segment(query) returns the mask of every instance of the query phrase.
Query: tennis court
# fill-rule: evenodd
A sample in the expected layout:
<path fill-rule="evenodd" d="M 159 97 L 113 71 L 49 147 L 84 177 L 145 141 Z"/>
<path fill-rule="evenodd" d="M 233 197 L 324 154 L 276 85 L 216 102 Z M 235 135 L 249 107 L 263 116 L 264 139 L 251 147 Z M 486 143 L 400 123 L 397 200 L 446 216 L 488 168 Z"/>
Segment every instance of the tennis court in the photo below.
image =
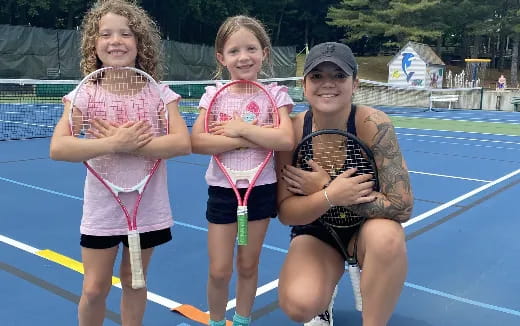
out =
<path fill-rule="evenodd" d="M 518 276 L 520 243 L 517 239 L 520 217 L 515 204 L 520 192 L 520 113 L 477 110 L 452 110 L 428 111 L 422 103 L 421 110 L 410 110 L 405 114 L 393 115 L 400 144 L 409 167 L 415 198 L 413 218 L 405 224 L 409 257 L 409 271 L 404 289 L 389 326 L 484 326 L 492 325 L 511 326 L 520 324 L 520 280 Z M 0 124 L 4 138 L 25 138 L 32 132 L 32 139 L 0 141 L 0 203 L 2 207 L 0 235 L 0 319 L 3 325 L 75 325 L 82 281 L 79 242 L 79 223 L 81 214 L 85 168 L 80 164 L 51 161 L 48 156 L 49 138 L 55 119 L 46 120 L 49 110 L 62 111 L 58 103 L 51 109 L 52 101 L 30 107 L 5 101 L 0 106 Z M 209 157 L 194 154 L 168 160 L 169 188 L 175 222 L 172 241 L 156 250 L 149 272 L 149 300 L 143 325 L 201 325 L 188 305 L 201 312 L 207 311 L 206 296 L 207 263 L 205 205 L 207 194 L 204 176 Z M 256 325 L 293 325 L 278 307 L 276 290 L 278 273 L 289 244 L 289 228 L 273 220 L 270 226 L 261 258 L 258 289 L 252 316 Z M 355 309 L 348 277 L 343 277 L 335 304 L 335 325 L 361 325 L 361 316 Z M 107 301 L 106 325 L 120 325 L 118 280 L 114 278 L 114 286 Z M 235 306 L 233 277 L 227 318 L 231 319 Z M 172 311 L 171 307 L 190 312 L 188 317 Z M 188 122 L 196 116 L 186 111 L 184 116 Z"/>

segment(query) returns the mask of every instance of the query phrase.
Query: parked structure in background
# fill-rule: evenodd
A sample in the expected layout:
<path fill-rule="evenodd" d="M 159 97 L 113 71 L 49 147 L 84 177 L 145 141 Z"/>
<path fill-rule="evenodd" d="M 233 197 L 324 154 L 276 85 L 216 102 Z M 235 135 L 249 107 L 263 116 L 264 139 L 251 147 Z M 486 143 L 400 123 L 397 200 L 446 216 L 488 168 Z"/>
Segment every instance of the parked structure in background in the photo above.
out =
<path fill-rule="evenodd" d="M 446 65 L 430 46 L 420 43 L 412 42 L 408 42 L 391 60 L 388 64 L 389 70 L 388 79 L 388 83 L 400 86 L 409 86 L 429 88 L 442 88 L 443 84 L 445 69 Z"/>

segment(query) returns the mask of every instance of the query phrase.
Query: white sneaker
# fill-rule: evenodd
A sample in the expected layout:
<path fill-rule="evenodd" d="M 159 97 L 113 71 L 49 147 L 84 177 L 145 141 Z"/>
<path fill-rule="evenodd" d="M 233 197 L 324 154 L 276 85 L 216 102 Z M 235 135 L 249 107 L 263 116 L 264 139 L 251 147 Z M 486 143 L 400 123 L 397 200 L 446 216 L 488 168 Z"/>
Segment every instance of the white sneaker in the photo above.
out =
<path fill-rule="evenodd" d="M 337 293 L 337 286 L 336 286 L 331 299 L 328 309 L 321 314 L 320 314 L 316 316 L 312 319 L 304 324 L 304 326 L 333 326 L 333 310 L 334 300 Z"/>

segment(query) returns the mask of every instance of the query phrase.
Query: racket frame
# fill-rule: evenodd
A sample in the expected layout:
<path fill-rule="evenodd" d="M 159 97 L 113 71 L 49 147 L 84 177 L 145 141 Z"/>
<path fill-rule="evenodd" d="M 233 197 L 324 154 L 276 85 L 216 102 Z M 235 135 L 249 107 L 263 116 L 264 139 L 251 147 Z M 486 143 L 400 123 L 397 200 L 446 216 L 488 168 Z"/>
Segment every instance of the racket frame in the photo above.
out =
<path fill-rule="evenodd" d="M 346 261 L 349 274 L 353 290 L 356 310 L 362 312 L 362 298 L 360 285 L 361 279 L 361 271 L 356 256 L 357 245 L 354 246 L 354 252 L 352 256 L 348 254 L 348 251 L 340 237 L 334 228 L 336 227 L 341 228 L 360 227 L 366 219 L 361 216 L 361 220 L 356 224 L 348 226 L 334 226 L 321 217 L 318 220 L 332 236 L 340 249 L 342 254 Z M 297 167 L 300 148 L 310 141 L 312 145 L 312 138 L 322 135 L 331 134 L 341 135 L 347 139 L 353 140 L 366 154 L 366 159 L 372 167 L 373 172 L 374 186 L 374 190 L 380 190 L 379 183 L 377 166 L 374 159 L 373 153 L 367 145 L 356 136 L 344 130 L 338 129 L 322 129 L 310 133 L 301 140 L 294 151 L 292 159 L 292 165 Z M 355 241 L 357 242 L 357 233 Z"/>
<path fill-rule="evenodd" d="M 127 238 L 128 236 L 129 251 L 132 280 L 132 289 L 140 289 L 146 287 L 146 284 L 142 262 L 140 239 L 139 233 L 137 229 L 137 217 L 138 209 L 144 192 L 163 159 L 157 159 L 147 175 L 133 187 L 121 187 L 114 184 L 102 177 L 87 161 L 82 162 L 86 167 L 106 188 L 117 202 L 122 210 L 126 218 L 128 227 Z M 157 82 L 147 73 L 139 69 L 132 67 L 102 67 L 84 77 L 77 87 L 72 100 L 69 115 L 69 123 L 71 135 L 75 136 L 74 133 L 73 116 L 75 111 L 74 108 L 75 103 L 82 86 L 89 82 L 93 76 L 113 70 L 127 70 L 143 76 L 147 79 L 151 86 L 149 87 L 154 87 L 161 96 L 160 100 L 163 106 L 164 122 L 165 135 L 169 133 L 169 125 L 168 110 L 163 99 Z M 119 193 L 128 193 L 134 191 L 138 192 L 131 215 L 128 209 L 119 196 Z"/>
<path fill-rule="evenodd" d="M 273 155 L 274 151 L 270 150 L 261 164 L 251 169 L 242 171 L 232 170 L 226 167 L 219 158 L 219 154 L 213 154 L 213 159 L 225 176 L 235 194 L 238 203 L 237 210 L 237 239 L 238 245 L 248 245 L 248 211 L 247 204 L 249 196 L 256 183 L 259 176 Z M 209 134 L 210 125 L 212 121 L 210 121 L 211 113 L 213 106 L 221 94 L 230 87 L 239 84 L 248 84 L 259 89 L 268 99 L 273 109 L 273 127 L 278 127 L 280 119 L 277 106 L 275 101 L 267 89 L 261 84 L 257 82 L 248 80 L 234 80 L 219 88 L 209 103 L 205 118 L 205 132 Z M 243 199 L 236 185 L 238 180 L 247 179 L 249 183 Z"/>

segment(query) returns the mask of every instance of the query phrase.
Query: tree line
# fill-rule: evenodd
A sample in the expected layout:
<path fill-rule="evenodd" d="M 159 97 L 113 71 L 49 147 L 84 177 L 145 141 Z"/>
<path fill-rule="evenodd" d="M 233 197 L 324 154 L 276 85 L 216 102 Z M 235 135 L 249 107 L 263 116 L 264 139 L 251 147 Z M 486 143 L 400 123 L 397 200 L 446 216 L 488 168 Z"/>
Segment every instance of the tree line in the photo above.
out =
<path fill-rule="evenodd" d="M 189 43 L 212 44 L 218 27 L 226 17 L 238 14 L 248 14 L 261 20 L 269 30 L 274 45 L 295 45 L 300 49 L 320 42 L 333 40 L 348 43 L 358 55 L 393 54 L 409 40 L 431 45 L 445 61 L 462 62 L 464 58 L 490 58 L 494 68 L 511 70 L 511 81 L 515 86 L 518 82 L 518 47 L 520 39 L 520 0 L 135 0 L 154 17 L 160 27 L 164 38 Z M 0 0 L 0 23 L 5 24 L 71 29 L 78 28 L 84 13 L 95 0 Z"/>

